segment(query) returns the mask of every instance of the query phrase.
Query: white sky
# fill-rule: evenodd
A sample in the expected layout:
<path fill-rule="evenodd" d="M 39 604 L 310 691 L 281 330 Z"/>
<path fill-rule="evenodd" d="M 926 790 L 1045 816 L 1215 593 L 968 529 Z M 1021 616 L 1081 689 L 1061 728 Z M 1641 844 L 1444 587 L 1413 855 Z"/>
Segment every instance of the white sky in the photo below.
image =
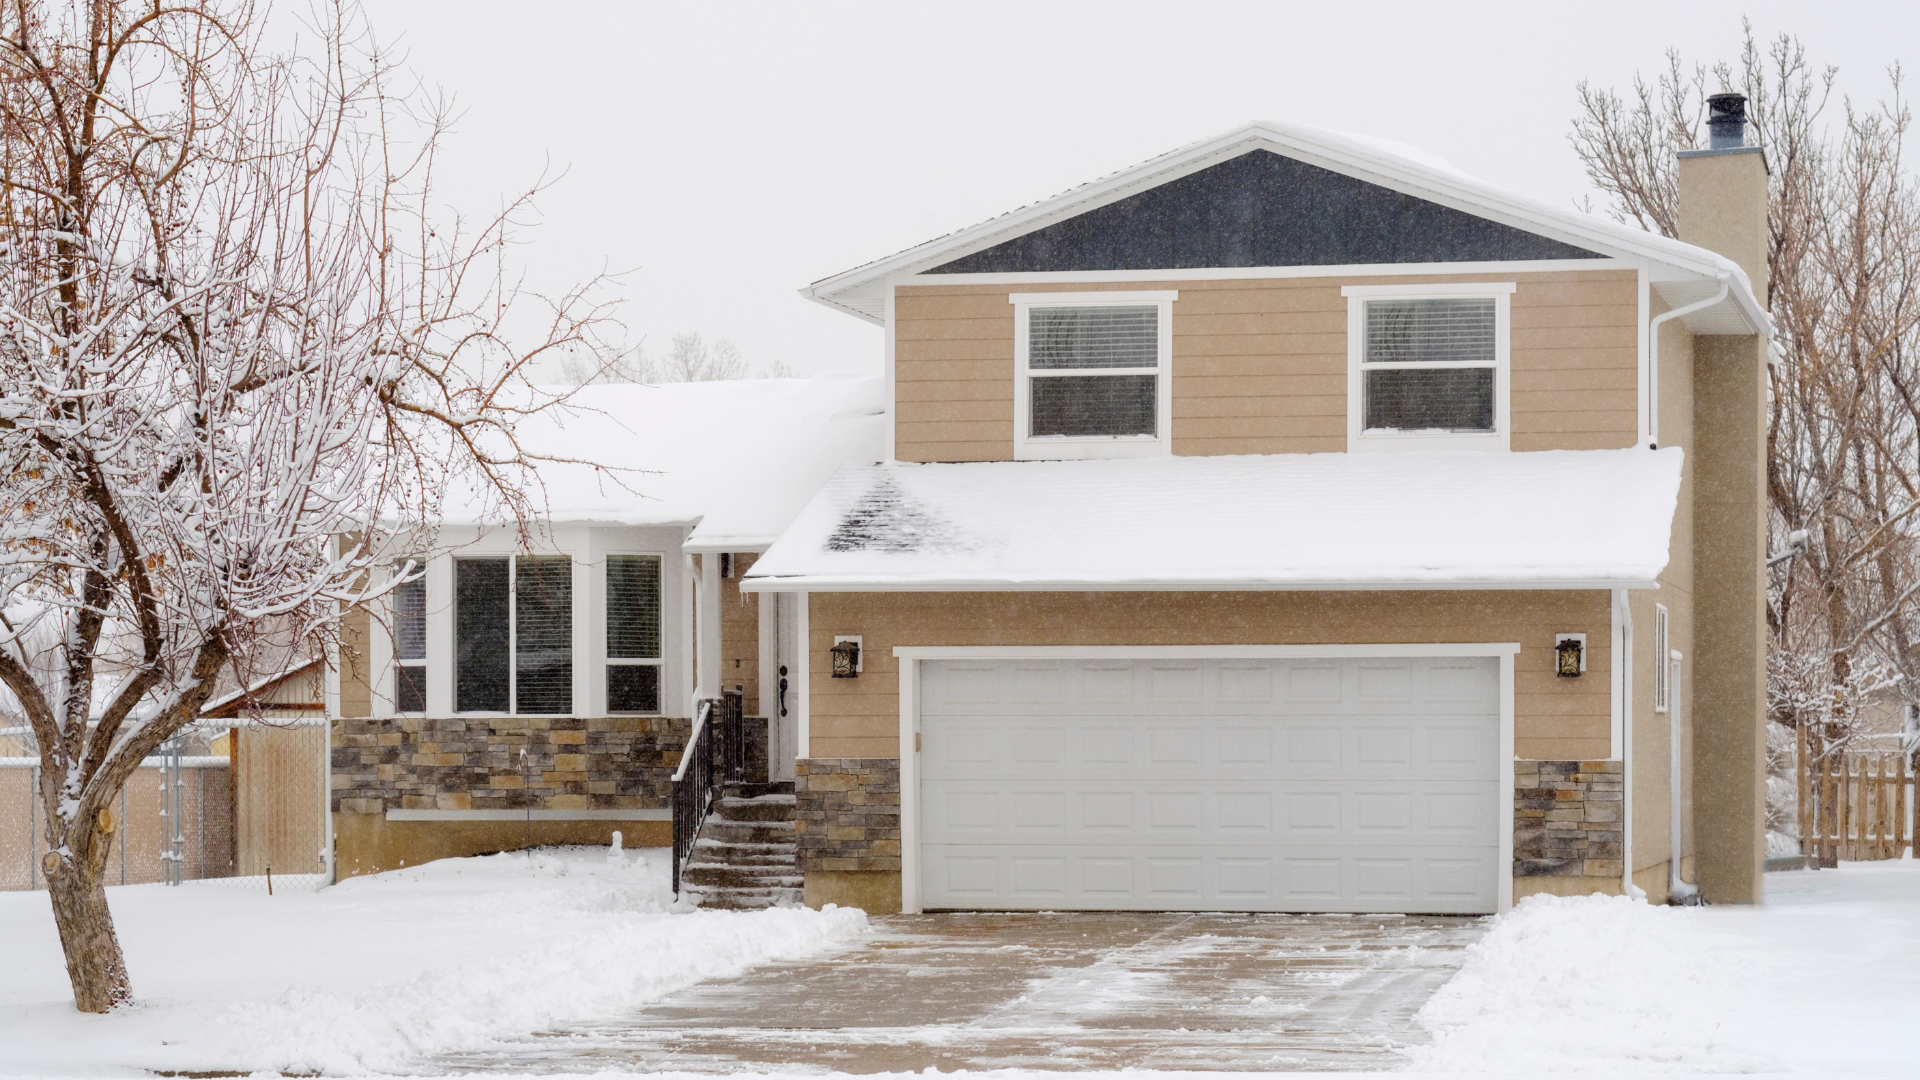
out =
<path fill-rule="evenodd" d="M 543 219 L 523 251 L 532 281 L 550 286 L 624 268 L 625 323 L 655 347 L 685 329 L 734 340 L 752 366 L 782 360 L 801 373 L 878 368 L 879 330 L 798 297 L 801 286 L 1257 118 L 1303 122 L 1413 143 L 1486 180 L 1552 201 L 1571 201 L 1587 187 L 1566 139 L 1579 78 L 1625 90 L 1636 70 L 1653 75 L 1669 45 L 1702 62 L 1735 58 L 1743 12 L 1763 38 L 1787 30 L 1801 35 L 1815 64 L 1840 66 L 1842 88 L 1869 102 L 1884 93 L 1889 62 L 1920 63 L 1920 3 L 1590 2 L 1558 9 L 1539 3 L 1131 3 L 652 3 L 594 0 L 364 0 L 377 33 L 401 45 L 422 81 L 454 94 L 465 109 L 444 173 L 448 200 L 477 214 L 551 167 L 567 175 L 540 203 Z"/>

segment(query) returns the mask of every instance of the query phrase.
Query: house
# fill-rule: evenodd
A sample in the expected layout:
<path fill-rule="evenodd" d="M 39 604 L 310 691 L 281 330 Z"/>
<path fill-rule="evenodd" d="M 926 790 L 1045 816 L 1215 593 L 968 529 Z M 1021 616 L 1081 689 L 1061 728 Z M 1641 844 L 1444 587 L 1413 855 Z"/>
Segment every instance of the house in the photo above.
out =
<path fill-rule="evenodd" d="M 884 457 L 879 377 L 822 376 L 811 379 L 582 387 L 566 409 L 523 422 L 516 435 L 532 451 L 623 469 L 610 476 L 583 465 L 545 464 L 532 500 L 541 513 L 529 545 L 470 492 L 450 491 L 436 535 L 388 544 L 396 572 L 420 557 L 425 570 L 384 601 L 348 614 L 330 690 L 333 724 L 330 783 L 335 873 L 342 878 L 426 861 L 548 843 L 608 843 L 616 830 L 628 846 L 665 846 L 672 841 L 671 784 L 700 702 L 737 691 L 791 773 L 793 720 L 782 716 L 779 663 L 794 651 L 792 603 L 738 593 L 739 576 L 840 464 Z"/>
<path fill-rule="evenodd" d="M 1292 124 L 1256 123 L 811 285 L 806 296 L 885 329 L 886 460 L 839 469 L 739 582 L 743 595 L 778 598 L 806 642 L 796 669 L 799 858 L 806 900 L 883 911 L 1010 908 L 1491 913 L 1530 893 L 1608 892 L 1741 904 L 1761 899 L 1763 791 L 1764 404 L 1767 392 L 1766 159 L 1744 143 L 1744 100 L 1714 99 L 1713 148 L 1680 155 L 1681 243 L 1495 188 L 1409 147 Z"/>

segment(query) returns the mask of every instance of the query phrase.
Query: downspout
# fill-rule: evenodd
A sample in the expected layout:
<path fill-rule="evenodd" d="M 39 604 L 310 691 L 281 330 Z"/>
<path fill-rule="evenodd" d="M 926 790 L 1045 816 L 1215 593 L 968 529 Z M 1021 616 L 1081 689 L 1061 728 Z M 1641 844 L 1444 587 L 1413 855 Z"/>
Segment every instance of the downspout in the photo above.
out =
<path fill-rule="evenodd" d="M 1633 884 L 1633 837 L 1632 833 L 1634 784 L 1632 747 L 1633 719 L 1633 669 L 1632 660 L 1634 639 L 1628 589 L 1614 589 L 1613 600 L 1619 614 L 1621 633 L 1619 655 L 1616 659 L 1621 671 L 1621 694 L 1623 785 L 1621 832 L 1622 839 L 1623 893 L 1628 896 L 1644 896 Z"/>
<path fill-rule="evenodd" d="M 1661 660 L 1669 664 L 1668 705 L 1670 753 L 1670 843 L 1669 904 L 1689 906 L 1700 903 L 1698 886 L 1684 881 L 1681 874 L 1681 862 L 1683 854 L 1683 799 L 1680 702 L 1679 686 L 1673 676 L 1676 665 L 1672 656 Z"/>
<path fill-rule="evenodd" d="M 1659 360 L 1658 331 L 1664 322 L 1714 306 L 1724 301 L 1730 293 L 1730 277 L 1722 274 L 1718 279 L 1720 283 L 1719 291 L 1712 297 L 1668 311 L 1652 318 L 1648 325 L 1648 380 L 1649 386 L 1648 415 L 1650 448 L 1657 448 L 1659 443 L 1658 412 Z"/>

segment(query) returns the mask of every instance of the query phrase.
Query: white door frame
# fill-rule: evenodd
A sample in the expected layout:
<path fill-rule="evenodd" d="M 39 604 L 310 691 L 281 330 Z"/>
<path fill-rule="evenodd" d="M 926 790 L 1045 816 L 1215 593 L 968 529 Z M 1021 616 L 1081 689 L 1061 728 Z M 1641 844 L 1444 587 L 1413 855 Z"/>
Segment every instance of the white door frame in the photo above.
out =
<path fill-rule="evenodd" d="M 1515 718 L 1514 659 L 1519 643 L 1159 646 L 896 646 L 892 652 L 899 662 L 902 912 L 921 913 L 919 872 L 920 754 L 919 663 L 929 659 L 1160 659 L 1425 658 L 1498 657 L 1500 665 L 1499 684 L 1500 707 L 1498 764 L 1504 771 L 1496 779 L 1503 816 L 1497 832 L 1499 847 L 1496 877 L 1497 911 L 1506 912 L 1513 904 L 1513 854 Z"/>

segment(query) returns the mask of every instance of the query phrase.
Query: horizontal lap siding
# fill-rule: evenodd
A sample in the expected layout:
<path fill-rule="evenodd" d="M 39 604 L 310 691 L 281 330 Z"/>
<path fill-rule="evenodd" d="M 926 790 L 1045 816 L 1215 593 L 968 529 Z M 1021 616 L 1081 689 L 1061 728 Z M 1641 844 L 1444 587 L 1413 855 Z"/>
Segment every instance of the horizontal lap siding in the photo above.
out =
<path fill-rule="evenodd" d="M 1374 644 L 1518 641 L 1522 647 L 1516 659 L 1516 753 L 1523 758 L 1590 761 L 1611 753 L 1610 598 L 1605 591 L 1421 592 L 816 593 L 809 596 L 811 684 L 808 757 L 893 757 L 899 754 L 898 646 L 1063 645 Z M 1575 680 L 1554 676 L 1551 653 L 1555 633 L 1585 632 L 1590 648 L 1588 674 Z M 863 636 L 864 672 L 854 680 L 831 679 L 829 650 L 836 634 Z"/>
<path fill-rule="evenodd" d="M 896 299 L 897 457 L 917 461 L 1004 460 L 1012 458 L 1014 357 L 1012 292 L 1174 290 L 1173 431 L 1175 452 L 1186 455 L 1331 452 L 1346 450 L 1347 300 L 1340 293 L 1342 284 L 1418 284 L 1464 280 L 1450 275 L 1401 278 L 1297 279 L 1024 285 L 901 286 Z M 1637 433 L 1637 287 L 1634 272 L 1611 270 L 1495 275 L 1486 279 L 1519 283 L 1512 304 L 1512 431 L 1515 450 L 1607 448 L 1632 445 Z"/>

